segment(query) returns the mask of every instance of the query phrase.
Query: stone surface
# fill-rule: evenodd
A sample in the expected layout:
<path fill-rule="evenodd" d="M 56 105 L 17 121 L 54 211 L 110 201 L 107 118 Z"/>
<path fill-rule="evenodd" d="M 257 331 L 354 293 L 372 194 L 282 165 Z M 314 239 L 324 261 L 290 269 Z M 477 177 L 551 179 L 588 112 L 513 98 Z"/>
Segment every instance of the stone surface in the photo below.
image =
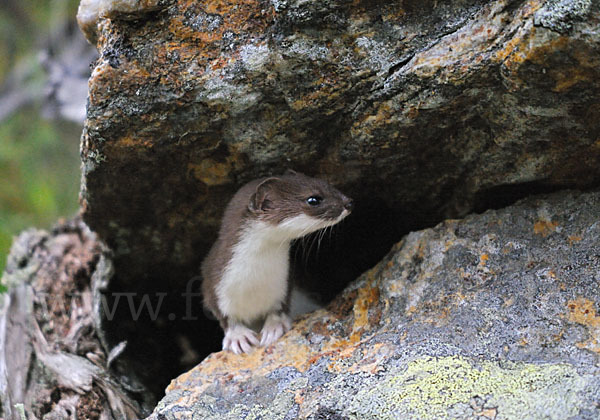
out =
<path fill-rule="evenodd" d="M 137 18 L 144 14 L 158 10 L 166 4 L 167 0 L 81 0 L 77 14 L 77 21 L 79 26 L 89 42 L 95 44 L 97 41 L 97 24 L 102 19 L 128 19 L 132 20 Z"/>
<path fill-rule="evenodd" d="M 198 315 L 201 305 L 198 297 L 192 308 L 180 297 L 198 283 L 199 264 L 214 240 L 224 205 L 240 185 L 256 177 L 283 172 L 288 167 L 325 178 L 356 201 L 356 210 L 316 255 L 310 244 L 293 250 L 305 264 L 306 277 L 318 286 L 310 291 L 326 301 L 382 257 L 406 232 L 435 225 L 439 221 L 509 204 L 524 196 L 568 187 L 589 188 L 600 183 L 600 46 L 598 1 L 480 0 L 382 2 L 370 0 L 253 0 L 82 1 L 88 37 L 96 37 L 99 56 L 90 78 L 87 117 L 82 138 L 82 212 L 84 219 L 112 251 L 115 271 L 105 295 L 165 296 L 157 318 L 146 311 L 134 320 L 125 304 L 119 307 L 116 321 L 106 325 L 111 347 L 127 339 L 131 365 L 153 386 L 160 384 L 145 367 L 154 360 L 162 360 L 174 376 L 219 347 L 219 329 L 205 319 L 184 323 L 189 309 Z"/>
<path fill-rule="evenodd" d="M 600 88 L 599 5 L 597 1 L 513 0 L 400 1 L 296 0 L 180 0 L 168 2 L 82 2 L 91 8 L 104 5 L 116 13 L 96 14 L 89 22 L 97 36 L 100 55 L 90 79 L 87 118 L 82 143 L 83 171 L 82 203 L 84 219 L 114 251 L 119 282 L 130 287 L 156 279 L 173 284 L 193 276 L 213 239 L 226 201 L 241 184 L 255 177 L 283 172 L 287 167 L 327 178 L 357 202 L 356 228 L 343 243 L 356 247 L 342 258 L 346 282 L 377 261 L 402 233 L 476 210 L 505 205 L 531 193 L 597 184 L 600 177 Z M 138 5 L 143 13 L 127 16 L 116 12 L 120 3 Z M 370 259 L 362 257 L 375 247 L 374 243 L 385 243 Z M 384 230 L 392 240 L 372 240 Z"/>
<path fill-rule="evenodd" d="M 271 347 L 243 355 L 219 352 L 173 381 L 149 420 L 190 419 L 391 419 L 408 418 L 431 419 L 596 419 L 600 417 L 600 249 L 600 193 L 563 192 L 552 195 L 529 198 L 505 209 L 489 211 L 460 220 L 448 220 L 431 229 L 410 233 L 379 264 L 356 281 L 328 307 L 302 318 L 287 335 Z"/>

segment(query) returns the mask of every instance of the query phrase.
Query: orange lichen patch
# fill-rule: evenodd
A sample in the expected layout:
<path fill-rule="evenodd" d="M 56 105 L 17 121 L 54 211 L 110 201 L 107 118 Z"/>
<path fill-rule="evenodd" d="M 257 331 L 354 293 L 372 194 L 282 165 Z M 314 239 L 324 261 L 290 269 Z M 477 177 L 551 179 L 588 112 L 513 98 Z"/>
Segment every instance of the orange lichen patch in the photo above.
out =
<path fill-rule="evenodd" d="M 142 137 L 137 137 L 133 135 L 127 135 L 116 140 L 116 142 L 112 143 L 110 147 L 123 148 L 134 148 L 139 147 L 150 148 L 154 145 L 151 139 L 146 138 Z"/>
<path fill-rule="evenodd" d="M 330 372 L 335 372 L 339 373 L 343 372 L 348 371 L 348 366 L 344 361 L 353 357 L 355 352 L 360 350 L 358 344 L 358 342 L 350 344 L 347 340 L 342 340 L 344 346 L 335 351 L 329 351 L 320 354 L 317 360 L 322 358 L 325 356 L 329 356 L 332 360 L 327 367 Z M 335 344 L 336 346 L 340 344 L 339 342 Z"/>
<path fill-rule="evenodd" d="M 230 171 L 231 165 L 227 162 L 217 162 L 210 159 L 205 159 L 198 164 L 188 163 L 188 172 L 192 172 L 194 177 L 209 186 L 220 185 L 230 182 Z"/>
<path fill-rule="evenodd" d="M 324 336 L 328 336 L 329 335 L 329 331 L 327 327 L 327 323 L 324 319 L 324 321 L 319 321 L 315 322 L 310 325 L 310 333 Z"/>
<path fill-rule="evenodd" d="M 294 400 L 296 404 L 301 405 L 303 404 L 305 399 L 304 394 L 304 389 L 298 389 L 300 390 L 296 390 L 294 394 Z"/>
<path fill-rule="evenodd" d="M 121 92 L 129 92 L 133 93 L 149 80 L 151 76 L 147 70 L 139 67 L 134 63 L 124 61 L 119 68 L 115 68 L 105 61 L 99 61 L 92 72 L 89 82 L 89 99 L 91 106 L 106 100 L 108 90 L 112 93 Z"/>
<path fill-rule="evenodd" d="M 516 31 L 515 35 L 507 42 L 503 44 L 502 48 L 494 53 L 493 58 L 495 61 L 502 62 L 506 60 L 505 65 L 509 68 L 514 67 L 514 64 L 519 64 L 527 59 L 527 51 L 531 45 L 531 41 L 536 32 L 532 22 L 527 20 L 539 9 L 541 8 L 544 2 L 537 0 L 532 0 L 527 2 L 520 8 L 518 17 L 514 21 L 524 21 L 528 22 L 523 27 Z"/>
<path fill-rule="evenodd" d="M 354 321 L 350 338 L 351 342 L 357 342 L 360 338 L 361 333 L 369 324 L 369 309 L 379 302 L 380 292 L 379 288 L 375 286 L 371 286 L 371 280 L 364 287 L 358 290 L 358 295 L 355 302 L 353 310 L 354 312 Z"/>
<path fill-rule="evenodd" d="M 437 315 L 426 320 L 426 321 L 433 324 L 434 325 L 439 326 L 443 325 L 445 321 L 449 318 L 451 312 L 449 308 L 447 307 L 441 307 L 439 311 L 435 314 Z"/>
<path fill-rule="evenodd" d="M 555 232 L 559 222 L 543 220 L 540 220 L 534 223 L 534 233 L 537 235 L 541 235 L 545 237 L 549 236 L 551 233 Z"/>
<path fill-rule="evenodd" d="M 495 61 L 504 62 L 504 65 L 509 69 L 514 69 L 525 61 L 531 53 L 531 47 L 532 39 L 535 34 L 535 29 L 532 24 L 531 24 L 521 28 L 516 32 L 515 36 L 503 45 L 502 48 L 495 52 L 493 57 Z"/>
<path fill-rule="evenodd" d="M 406 313 L 406 315 L 411 315 L 417 312 L 417 307 L 415 305 L 411 305 L 411 306 L 407 308 Z"/>
<path fill-rule="evenodd" d="M 588 340 L 576 344 L 577 348 L 587 349 L 600 354 L 600 315 L 597 314 L 596 307 L 596 303 L 586 298 L 579 298 L 574 300 L 570 300 L 567 305 L 568 309 L 567 319 L 571 322 L 574 322 L 584 326 L 588 329 L 590 336 Z"/>
<path fill-rule="evenodd" d="M 569 312 L 568 321 L 574 322 L 591 327 L 596 329 L 600 329 L 600 316 L 598 316 L 595 307 L 595 302 L 585 298 L 580 298 L 573 300 L 569 300 L 568 305 Z"/>
<path fill-rule="evenodd" d="M 458 306 L 466 299 L 465 295 L 459 292 L 455 292 L 444 296 L 439 296 L 436 300 L 432 300 L 420 303 L 418 305 L 409 307 L 406 311 L 406 315 L 409 316 L 419 312 L 418 318 L 420 323 L 422 322 L 438 326 L 444 325 L 450 317 L 452 313 L 452 309 Z"/>
<path fill-rule="evenodd" d="M 224 160 L 216 160 L 209 158 L 207 158 L 197 163 L 188 163 L 188 173 L 190 173 L 197 179 L 209 186 L 222 185 L 231 182 L 231 174 L 234 168 L 239 165 L 240 156 L 238 152 L 232 151 L 230 149 L 230 154 L 226 156 Z"/>
<path fill-rule="evenodd" d="M 549 74 L 555 81 L 555 85 L 552 90 L 556 92 L 563 92 L 581 82 L 591 82 L 598 79 L 599 73 L 600 62 L 595 51 L 585 45 L 579 45 L 573 46 L 570 37 L 564 36 L 550 43 L 552 51 L 543 51 L 531 60 L 539 64 L 544 64 L 550 54 L 554 49 L 564 55 L 572 58 L 578 64 L 568 67 L 562 67 L 554 68 L 550 67 Z"/>
<path fill-rule="evenodd" d="M 400 293 L 406 286 L 406 285 L 402 278 L 397 278 L 387 284 L 387 289 L 392 293 Z M 388 272 L 391 271 L 392 267 L 386 269 Z M 393 266 L 393 261 L 392 264 Z"/>
<path fill-rule="evenodd" d="M 359 292 L 355 290 L 350 292 L 342 297 L 335 300 L 329 304 L 327 308 L 330 313 L 339 319 L 344 319 L 349 316 L 354 306 L 355 299 Z"/>
<path fill-rule="evenodd" d="M 489 259 L 489 255 L 484 253 L 480 257 L 479 266 L 482 267 L 486 266 L 487 262 Z"/>
<path fill-rule="evenodd" d="M 228 60 L 218 60 L 222 55 L 219 44 L 222 40 L 225 32 L 231 32 L 237 34 L 246 34 L 250 36 L 260 37 L 266 32 L 273 19 L 275 12 L 273 8 L 259 1 L 253 0 L 211 0 L 203 2 L 198 2 L 194 0 L 180 0 L 177 5 L 183 10 L 192 10 L 196 9 L 203 13 L 220 16 L 222 22 L 215 27 L 205 28 L 192 27 L 184 23 L 185 13 L 180 13 L 169 22 L 169 30 L 179 41 L 179 45 L 175 46 L 179 48 L 180 52 L 189 52 L 199 59 L 217 60 L 213 62 L 213 66 L 224 65 Z"/>
<path fill-rule="evenodd" d="M 568 90 L 572 87 L 581 82 L 593 82 L 598 76 L 598 72 L 594 69 L 588 69 L 574 66 L 572 67 L 549 71 L 556 83 L 552 91 L 560 93 Z"/>
<path fill-rule="evenodd" d="M 189 387 L 190 381 L 196 382 L 197 391 L 201 392 L 216 381 L 241 381 L 258 376 L 263 376 L 279 366 L 292 367 L 303 373 L 313 364 L 325 357 L 329 357 L 332 361 L 329 367 L 332 371 L 344 371 L 348 369 L 344 361 L 353 357 L 356 351 L 360 351 L 361 341 L 358 333 L 349 338 L 344 338 L 326 334 L 329 339 L 320 349 L 314 349 L 306 344 L 305 335 L 311 331 L 314 326 L 328 333 L 323 326 L 324 321 L 316 321 L 314 317 L 305 317 L 296 323 L 293 330 L 286 335 L 285 344 L 281 341 L 267 348 L 258 348 L 247 354 L 236 355 L 230 352 L 219 352 L 211 355 L 195 368 L 176 379 L 169 385 L 167 392 L 184 386 Z M 354 309 L 361 314 L 378 299 L 379 293 L 376 287 L 366 287 L 364 291 L 359 292 L 358 302 L 359 309 Z M 368 320 L 361 316 L 356 328 L 362 328 L 368 324 Z M 375 361 L 369 361 L 364 369 L 376 370 Z M 326 312 L 322 311 L 318 319 L 326 318 Z M 375 345 L 374 349 L 378 349 L 382 346 Z M 297 398 L 303 398 L 300 393 Z M 336 319 L 331 317 L 332 323 Z"/>
<path fill-rule="evenodd" d="M 295 368 L 302 373 L 308 368 L 312 353 L 310 348 L 303 344 L 298 344 L 291 340 L 286 343 L 286 347 L 277 344 L 273 347 L 263 348 L 258 348 L 247 354 L 236 355 L 230 352 L 221 352 L 212 354 L 199 365 L 190 371 L 185 373 L 171 382 L 167 389 L 167 393 L 182 386 L 189 386 L 189 381 L 193 378 L 201 392 L 216 380 L 225 382 L 233 379 L 240 381 L 256 376 L 263 376 L 272 370 L 274 366 L 287 366 Z"/>
<path fill-rule="evenodd" d="M 486 60 L 504 61 L 508 57 L 515 55 L 514 60 L 519 59 L 524 60 L 525 56 L 520 52 L 528 42 L 533 26 L 528 17 L 541 7 L 541 1 L 532 0 L 520 8 L 518 21 L 524 21 L 528 22 L 524 27 L 516 29 L 506 25 L 513 19 L 502 7 L 493 4 L 474 21 L 460 30 L 443 38 L 432 48 L 416 55 L 411 64 L 415 72 L 424 77 L 432 76 L 440 70 L 448 76 L 452 74 L 460 80 L 461 75 L 467 73 L 475 66 Z M 515 35 L 507 42 L 500 46 L 501 40 L 505 39 L 504 33 L 514 31 Z"/>
<path fill-rule="evenodd" d="M 577 242 L 579 242 L 582 240 L 582 236 L 576 235 L 570 235 L 568 238 L 569 244 L 572 245 Z"/>

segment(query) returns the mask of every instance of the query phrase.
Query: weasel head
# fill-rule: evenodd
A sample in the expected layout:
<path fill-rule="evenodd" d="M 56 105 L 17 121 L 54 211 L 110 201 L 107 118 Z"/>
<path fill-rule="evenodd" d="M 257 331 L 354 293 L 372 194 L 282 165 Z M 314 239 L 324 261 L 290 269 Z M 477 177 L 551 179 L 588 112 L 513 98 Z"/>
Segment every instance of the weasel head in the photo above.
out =
<path fill-rule="evenodd" d="M 250 214 L 257 219 L 266 223 L 275 228 L 290 239 L 296 239 L 313 232 L 336 224 L 351 213 L 353 206 L 353 201 L 325 181 L 307 176 L 293 171 L 288 171 L 284 175 L 267 178 L 257 185 L 255 192 L 252 195 L 248 207 Z"/>

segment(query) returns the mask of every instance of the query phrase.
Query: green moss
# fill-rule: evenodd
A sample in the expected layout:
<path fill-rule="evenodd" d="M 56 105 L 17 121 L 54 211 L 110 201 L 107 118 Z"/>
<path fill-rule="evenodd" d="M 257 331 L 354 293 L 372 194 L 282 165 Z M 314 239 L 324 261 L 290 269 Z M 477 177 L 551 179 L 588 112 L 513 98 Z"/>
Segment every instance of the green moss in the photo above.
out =
<path fill-rule="evenodd" d="M 506 419 L 563 419 L 575 415 L 579 410 L 577 393 L 583 389 L 586 380 L 579 376 L 573 367 L 568 365 L 539 365 L 523 363 L 504 362 L 500 364 L 487 361 L 475 363 L 458 356 L 437 358 L 425 358 L 416 360 L 409 364 L 406 370 L 379 383 L 373 388 L 359 392 L 351 405 L 351 412 L 361 418 L 395 419 L 404 416 L 426 419 L 459 418 L 463 416 L 474 416 L 477 412 L 470 405 L 473 398 L 480 397 L 484 402 L 483 407 L 497 410 L 497 420 Z"/>

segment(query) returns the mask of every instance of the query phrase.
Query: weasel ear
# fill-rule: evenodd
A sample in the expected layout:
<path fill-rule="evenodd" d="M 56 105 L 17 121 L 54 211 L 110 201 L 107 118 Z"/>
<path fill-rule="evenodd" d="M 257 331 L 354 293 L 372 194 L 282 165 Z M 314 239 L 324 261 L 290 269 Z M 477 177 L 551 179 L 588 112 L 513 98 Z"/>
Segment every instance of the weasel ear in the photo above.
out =
<path fill-rule="evenodd" d="M 273 187 L 276 183 L 281 182 L 279 178 L 272 177 L 266 179 L 259 184 L 256 188 L 254 193 L 251 197 L 248 206 L 249 210 L 256 213 L 266 211 L 271 208 L 272 202 L 271 200 L 273 192 L 272 191 Z"/>

